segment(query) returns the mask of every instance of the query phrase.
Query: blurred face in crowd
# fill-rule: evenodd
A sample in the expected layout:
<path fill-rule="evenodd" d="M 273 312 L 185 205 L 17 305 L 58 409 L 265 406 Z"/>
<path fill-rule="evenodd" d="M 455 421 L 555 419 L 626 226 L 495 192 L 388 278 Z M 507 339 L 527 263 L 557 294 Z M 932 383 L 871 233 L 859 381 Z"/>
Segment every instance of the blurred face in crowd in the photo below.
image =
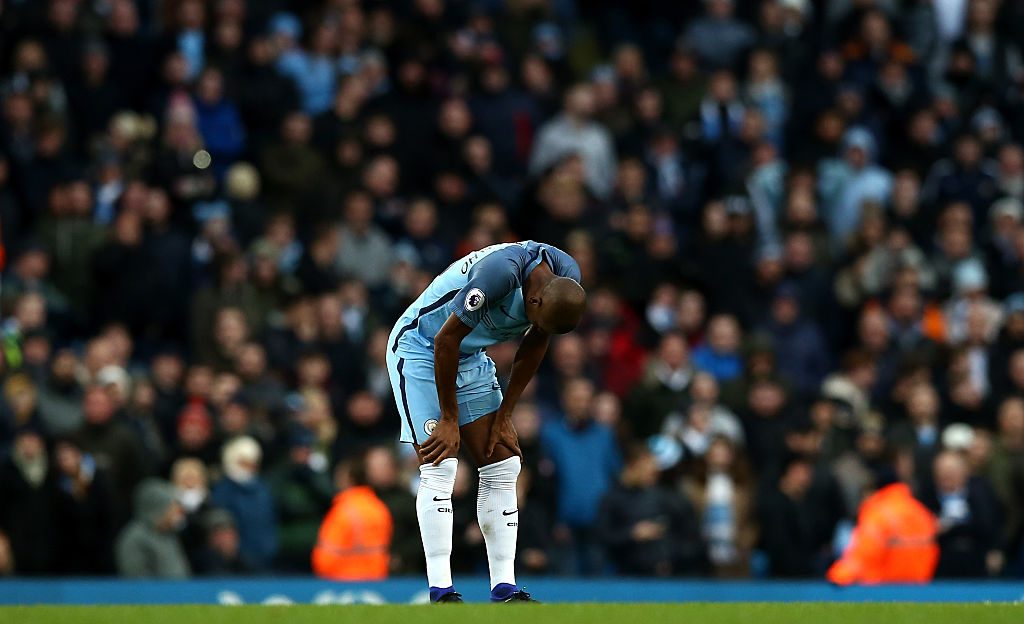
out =
<path fill-rule="evenodd" d="M 541 419 L 540 414 L 535 404 L 522 402 L 518 404 L 513 412 L 512 421 L 521 442 L 530 443 L 537 441 L 539 437 L 541 425 Z"/>
<path fill-rule="evenodd" d="M 579 121 L 586 121 L 594 114 L 596 105 L 596 99 L 592 88 L 588 85 L 581 84 L 573 87 L 566 96 L 565 103 L 565 109 L 567 114 Z"/>
<path fill-rule="evenodd" d="M 704 459 L 708 467 L 709 472 L 728 472 L 732 468 L 735 457 L 735 451 L 733 445 L 726 438 L 716 437 L 711 442 L 705 454 Z"/>
<path fill-rule="evenodd" d="M 630 487 L 641 488 L 643 489 L 653 487 L 658 482 L 659 471 L 657 461 L 653 454 L 646 451 L 641 452 L 627 464 L 623 471 L 622 478 L 623 483 Z"/>
<path fill-rule="evenodd" d="M 560 376 L 568 378 L 582 374 L 586 364 L 586 351 L 583 339 L 578 335 L 573 333 L 561 336 L 554 342 L 552 356 L 552 364 Z"/>
<path fill-rule="evenodd" d="M 288 115 L 285 119 L 282 126 L 282 136 L 286 144 L 293 145 L 305 145 L 309 142 L 312 131 L 312 126 L 310 118 L 306 115 L 297 111 Z"/>
<path fill-rule="evenodd" d="M 704 325 L 706 306 L 704 297 L 700 292 L 693 290 L 687 290 L 682 293 L 680 297 L 677 313 L 677 327 L 682 331 L 688 335 L 699 330 Z"/>
<path fill-rule="evenodd" d="M 939 399 L 937 393 L 930 385 L 924 384 L 919 384 L 912 389 L 909 394 L 907 400 L 907 409 L 908 415 L 914 424 L 920 426 L 933 424 L 937 422 L 937 418 L 939 406 Z"/>
<path fill-rule="evenodd" d="M 755 415 L 764 418 L 776 417 L 785 405 L 786 397 L 784 390 L 777 382 L 767 379 L 758 382 L 751 388 L 748 400 L 749 406 Z"/>
<path fill-rule="evenodd" d="M 677 370 L 685 368 L 689 365 L 689 350 L 684 337 L 678 334 L 671 333 L 664 335 L 659 344 L 658 353 L 659 360 L 672 370 Z"/>
<path fill-rule="evenodd" d="M 19 297 L 15 305 L 14 316 L 20 330 L 25 331 L 41 328 L 46 326 L 47 318 L 47 313 L 45 300 L 39 293 L 28 293 Z"/>
<path fill-rule="evenodd" d="M 712 75 L 708 90 L 709 95 L 715 102 L 722 103 L 729 103 L 735 100 L 737 96 L 737 89 L 735 77 L 731 72 L 723 70 L 717 72 Z"/>
<path fill-rule="evenodd" d="M 379 422 L 383 412 L 383 407 L 379 399 L 368 392 L 363 391 L 355 394 L 348 402 L 348 409 L 349 419 L 358 426 L 369 427 Z"/>
<path fill-rule="evenodd" d="M 114 406 L 108 393 L 101 387 L 93 386 L 87 390 L 83 400 L 83 413 L 85 422 L 91 425 L 103 425 L 109 422 L 114 412 Z"/>
<path fill-rule="evenodd" d="M 810 463 L 804 460 L 797 460 L 791 462 L 785 470 L 779 484 L 780 490 L 789 498 L 795 500 L 801 500 L 807 492 L 810 487 L 813 476 L 813 469 Z"/>
<path fill-rule="evenodd" d="M 714 405 L 718 403 L 719 392 L 718 383 L 714 376 L 707 373 L 696 373 L 690 383 L 690 398 L 696 403 L 708 405 Z"/>
<path fill-rule="evenodd" d="M 562 395 L 562 406 L 568 423 L 572 426 L 584 426 L 591 418 L 591 410 L 594 394 L 594 388 L 591 382 L 582 378 L 578 378 L 569 381 L 565 386 Z"/>
<path fill-rule="evenodd" d="M 376 489 L 388 489 L 396 486 L 398 482 L 398 466 L 393 454 L 387 447 L 372 447 L 364 456 L 367 484 Z"/>
<path fill-rule="evenodd" d="M 936 456 L 934 467 L 934 478 L 937 489 L 942 494 L 951 494 L 962 491 L 966 487 L 969 474 L 968 467 L 966 460 L 959 452 L 947 451 Z"/>
<path fill-rule="evenodd" d="M 201 101 L 207 104 L 214 104 L 219 102 L 223 97 L 224 86 L 222 73 L 218 70 L 214 68 L 207 68 L 200 76 L 197 89 L 197 95 Z"/>
<path fill-rule="evenodd" d="M 1004 401 L 1000 406 L 998 414 L 998 426 L 1000 435 L 1005 443 L 1019 449 L 1024 447 L 1024 400 L 1017 398 L 1011 398 Z"/>
<path fill-rule="evenodd" d="M 884 312 L 879 309 L 866 309 L 861 315 L 858 332 L 862 346 L 875 353 L 883 352 L 887 349 L 889 341 L 889 333 L 888 322 Z"/>
<path fill-rule="evenodd" d="M 719 315 L 714 317 L 709 321 L 708 328 L 708 343 L 715 352 L 719 354 L 729 354 L 734 353 L 739 349 L 740 343 L 740 329 L 738 323 L 734 317 L 727 315 Z"/>
<path fill-rule="evenodd" d="M 734 4 L 735 0 L 705 0 L 706 7 L 708 15 L 717 19 L 725 20 L 732 17 L 734 10 Z"/>
<path fill-rule="evenodd" d="M 215 339 L 220 347 L 226 352 L 230 353 L 235 351 L 246 341 L 249 332 L 247 323 L 244 314 L 237 308 L 223 308 L 217 315 L 214 332 Z"/>

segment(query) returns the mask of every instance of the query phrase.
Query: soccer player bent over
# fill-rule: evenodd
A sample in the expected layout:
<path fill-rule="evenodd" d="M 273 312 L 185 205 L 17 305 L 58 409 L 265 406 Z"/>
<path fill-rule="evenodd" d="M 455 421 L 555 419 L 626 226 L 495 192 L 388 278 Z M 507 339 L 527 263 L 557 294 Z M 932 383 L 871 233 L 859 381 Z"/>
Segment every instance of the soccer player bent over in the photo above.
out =
<path fill-rule="evenodd" d="M 510 419 L 514 406 L 545 355 L 550 335 L 573 331 L 585 309 L 586 295 L 580 284 L 580 268 L 570 255 L 550 245 L 527 241 L 489 246 L 456 261 L 437 277 L 401 317 L 390 334 L 386 364 L 402 421 L 402 442 L 413 443 L 421 462 L 416 505 L 432 602 L 462 602 L 453 587 L 450 564 L 453 538 L 452 498 L 460 446 L 463 442 L 479 469 L 478 522 L 485 540 L 491 583 L 491 600 L 498 602 L 531 601 L 530 595 L 515 585 L 514 565 L 518 527 L 517 479 L 521 468 L 518 438 Z M 524 336 L 515 357 L 506 396 L 502 395 L 495 373 L 495 365 L 483 351 L 486 346 Z"/>

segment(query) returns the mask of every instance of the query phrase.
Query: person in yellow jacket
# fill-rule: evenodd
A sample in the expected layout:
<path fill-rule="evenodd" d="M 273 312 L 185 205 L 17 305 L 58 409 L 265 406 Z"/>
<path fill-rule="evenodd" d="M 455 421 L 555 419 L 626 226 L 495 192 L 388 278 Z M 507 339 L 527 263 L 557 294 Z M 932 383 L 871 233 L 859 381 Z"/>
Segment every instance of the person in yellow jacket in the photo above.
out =
<path fill-rule="evenodd" d="M 322 522 L 312 556 L 313 571 L 318 577 L 341 581 L 378 580 L 388 577 L 390 558 L 390 548 L 393 532 L 393 522 L 390 511 L 366 482 L 362 459 L 341 467 L 341 479 L 342 490 L 334 499 L 331 508 Z"/>
<path fill-rule="evenodd" d="M 858 521 L 849 545 L 841 558 L 831 566 L 827 573 L 828 580 L 839 585 L 898 583 L 926 583 L 932 580 L 938 560 L 939 550 L 936 541 L 938 526 L 936 518 L 924 505 L 914 498 L 909 487 L 892 477 L 882 476 L 877 490 L 862 502 L 858 516 Z"/>

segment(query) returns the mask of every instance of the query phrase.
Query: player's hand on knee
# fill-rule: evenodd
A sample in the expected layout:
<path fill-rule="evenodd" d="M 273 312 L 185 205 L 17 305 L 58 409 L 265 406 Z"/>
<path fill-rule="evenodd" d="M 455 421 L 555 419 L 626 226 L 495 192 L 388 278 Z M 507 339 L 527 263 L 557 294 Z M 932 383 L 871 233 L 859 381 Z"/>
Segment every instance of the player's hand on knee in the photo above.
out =
<path fill-rule="evenodd" d="M 461 441 L 460 433 L 457 421 L 450 419 L 441 419 L 428 439 L 420 448 L 420 458 L 425 463 L 431 463 L 435 466 L 440 464 L 444 459 L 457 457 Z"/>
<path fill-rule="evenodd" d="M 486 451 L 486 456 L 491 457 L 497 445 L 502 444 L 508 448 L 522 459 L 522 453 L 518 440 L 518 435 L 511 421 L 510 417 L 499 414 L 493 419 L 491 426 Z"/>

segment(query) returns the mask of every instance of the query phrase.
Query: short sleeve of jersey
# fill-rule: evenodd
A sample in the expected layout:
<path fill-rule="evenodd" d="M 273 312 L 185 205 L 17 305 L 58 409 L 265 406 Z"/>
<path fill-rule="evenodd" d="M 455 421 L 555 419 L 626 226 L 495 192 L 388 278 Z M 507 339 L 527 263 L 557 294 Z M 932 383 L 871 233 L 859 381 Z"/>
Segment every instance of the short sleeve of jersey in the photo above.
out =
<path fill-rule="evenodd" d="M 447 305 L 448 311 L 456 316 L 469 327 L 475 328 L 491 305 L 495 305 L 519 286 L 519 273 L 515 260 L 504 253 L 496 252 L 485 257 L 470 268 L 467 283 Z"/>
<path fill-rule="evenodd" d="M 555 247 L 548 246 L 543 251 L 552 266 L 553 273 L 559 276 L 572 279 L 578 283 L 582 283 L 581 271 L 578 264 L 574 258 L 567 253 Z"/>

